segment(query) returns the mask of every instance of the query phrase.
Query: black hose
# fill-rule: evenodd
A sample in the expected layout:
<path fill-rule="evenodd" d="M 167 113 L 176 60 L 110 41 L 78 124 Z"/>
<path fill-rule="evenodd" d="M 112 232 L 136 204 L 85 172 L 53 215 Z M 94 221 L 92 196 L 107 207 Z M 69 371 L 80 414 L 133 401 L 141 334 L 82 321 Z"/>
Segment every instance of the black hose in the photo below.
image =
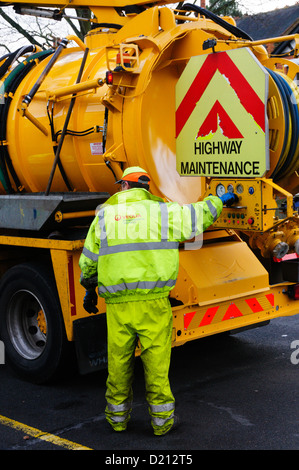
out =
<path fill-rule="evenodd" d="M 9 56 L 10 56 L 11 53 L 9 53 L 11 52 L 7 53 L 0 58 L 0 62 L 1 62 Z"/>
<path fill-rule="evenodd" d="M 285 176 L 288 169 L 292 168 L 295 162 L 293 158 L 297 158 L 296 152 L 299 136 L 299 115 L 296 102 L 295 104 L 292 99 L 293 92 L 291 88 L 283 78 L 277 73 L 267 68 L 266 69 L 274 81 L 279 91 L 284 110 L 285 126 L 284 140 L 282 150 L 277 164 L 271 176 L 274 182 L 278 181 Z M 287 155 L 285 157 L 285 151 L 290 137 L 290 141 Z"/>
<path fill-rule="evenodd" d="M 73 94 L 71 100 L 66 118 L 64 124 L 60 139 L 57 147 L 53 164 L 49 179 L 45 193 L 45 195 L 49 195 L 50 190 L 54 176 L 55 170 L 58 163 L 59 166 L 60 157 L 60 153 L 64 140 L 69 122 L 75 102 L 76 98 L 76 94 Z M 77 78 L 76 83 L 80 83 L 89 50 L 87 47 L 84 52 L 84 53 L 79 71 Z"/>
<path fill-rule="evenodd" d="M 40 75 L 37 80 L 28 94 L 26 94 L 22 102 L 28 105 L 29 105 L 40 87 L 45 78 L 48 74 L 56 62 L 62 51 L 66 47 L 68 43 L 68 39 L 62 39 L 50 60 Z M 68 190 L 71 192 L 72 188 L 68 180 L 67 175 L 59 158 L 57 162 L 61 174 L 64 181 L 66 185 Z M 57 151 L 58 146 L 53 146 L 54 155 Z M 51 127 L 52 137 L 53 141 L 53 127 Z"/>
<path fill-rule="evenodd" d="M 24 46 L 11 53 L 9 53 L 3 56 L 0 60 L 0 62 L 5 59 L 6 59 L 4 63 L 0 66 L 0 78 L 2 78 L 6 73 L 8 69 L 14 61 L 17 58 L 22 55 L 27 54 L 25 53 L 35 52 L 36 49 L 34 45 L 29 45 L 31 46 Z"/>
<path fill-rule="evenodd" d="M 68 42 L 68 40 L 66 39 L 62 39 L 59 44 L 52 57 L 39 77 L 28 94 L 26 94 L 22 102 L 28 105 L 29 105 L 36 93 L 39 89 L 43 81 L 57 60 L 63 49 L 67 46 Z"/>
<path fill-rule="evenodd" d="M 183 5 L 179 10 L 193 11 L 202 15 L 210 19 L 220 26 L 222 27 L 231 33 L 236 37 L 252 41 L 253 40 L 246 32 L 224 20 L 215 14 L 203 8 L 196 5 L 187 3 Z"/>
<path fill-rule="evenodd" d="M 106 151 L 106 143 L 107 133 L 108 121 L 109 111 L 107 107 L 105 107 L 104 117 L 103 132 L 103 137 L 102 141 L 103 147 L 103 153 L 107 152 Z"/>

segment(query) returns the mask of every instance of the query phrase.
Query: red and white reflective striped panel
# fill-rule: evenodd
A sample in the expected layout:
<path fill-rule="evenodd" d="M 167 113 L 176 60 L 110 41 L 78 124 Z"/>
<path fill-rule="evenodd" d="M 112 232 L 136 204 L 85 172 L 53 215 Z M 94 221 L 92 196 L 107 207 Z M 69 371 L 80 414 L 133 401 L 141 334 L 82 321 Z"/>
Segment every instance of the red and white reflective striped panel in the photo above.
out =
<path fill-rule="evenodd" d="M 187 312 L 184 316 L 184 330 L 192 329 L 235 318 L 272 309 L 274 306 L 274 294 L 267 294 L 262 296 L 239 300 L 236 303 L 232 301 L 229 305 L 228 304 L 210 307 L 196 311 Z"/>

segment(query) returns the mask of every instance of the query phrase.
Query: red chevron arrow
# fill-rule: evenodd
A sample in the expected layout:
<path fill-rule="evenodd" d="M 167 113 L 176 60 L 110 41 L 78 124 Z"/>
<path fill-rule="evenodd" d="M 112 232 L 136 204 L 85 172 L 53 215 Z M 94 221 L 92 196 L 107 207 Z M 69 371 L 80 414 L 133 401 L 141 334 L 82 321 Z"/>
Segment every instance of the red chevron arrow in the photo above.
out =
<path fill-rule="evenodd" d="M 224 136 L 233 139 L 243 138 L 243 136 L 235 125 L 218 100 L 217 99 L 208 115 L 200 128 L 198 132 L 197 138 L 209 135 L 211 132 L 214 133 L 217 131 L 218 125 L 218 120 Z"/>
<path fill-rule="evenodd" d="M 209 54 L 197 74 L 185 96 L 179 106 L 176 112 L 176 137 L 178 137 L 209 83 L 217 70 L 229 80 L 230 85 L 236 93 L 242 105 L 253 117 L 255 121 L 265 133 L 265 110 L 263 101 L 259 97 L 226 52 L 219 52 L 217 53 Z"/>

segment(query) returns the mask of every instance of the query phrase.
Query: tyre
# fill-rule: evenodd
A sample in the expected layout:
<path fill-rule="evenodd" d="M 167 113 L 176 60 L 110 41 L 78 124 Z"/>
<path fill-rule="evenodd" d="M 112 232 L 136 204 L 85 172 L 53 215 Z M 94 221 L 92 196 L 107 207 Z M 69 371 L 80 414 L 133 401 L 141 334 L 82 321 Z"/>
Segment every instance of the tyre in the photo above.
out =
<path fill-rule="evenodd" d="M 46 383 L 55 377 L 60 370 L 68 354 L 68 347 L 57 290 L 52 273 L 42 265 L 26 263 L 12 267 L 5 274 L 1 280 L 0 289 L 0 338 L 4 342 L 6 360 L 17 373 L 24 378 L 36 383 Z"/>

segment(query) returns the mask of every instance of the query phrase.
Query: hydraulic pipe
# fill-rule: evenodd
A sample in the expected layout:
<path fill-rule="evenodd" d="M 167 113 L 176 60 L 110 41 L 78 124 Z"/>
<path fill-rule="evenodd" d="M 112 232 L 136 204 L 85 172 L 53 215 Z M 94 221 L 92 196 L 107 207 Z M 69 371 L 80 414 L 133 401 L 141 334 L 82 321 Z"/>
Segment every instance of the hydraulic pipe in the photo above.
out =
<path fill-rule="evenodd" d="M 59 56 L 63 49 L 67 46 L 68 42 L 68 40 L 63 38 L 60 42 L 58 47 L 55 52 L 53 56 L 50 60 L 32 88 L 28 94 L 26 94 L 22 102 L 23 105 L 28 106 L 39 89 L 43 81 L 57 60 Z"/>
<path fill-rule="evenodd" d="M 61 136 L 56 152 L 52 168 L 47 187 L 45 192 L 45 196 L 49 194 L 54 175 L 59 159 L 61 149 L 63 144 L 71 114 L 75 103 L 76 97 L 76 95 L 73 95 L 70 104 L 67 115 L 65 120 L 64 125 Z M 81 64 L 76 83 L 79 83 L 81 79 L 89 51 L 89 48 L 86 48 L 84 52 L 83 58 Z"/>
<path fill-rule="evenodd" d="M 48 99 L 51 100 L 55 100 L 58 98 L 63 98 L 69 95 L 78 93 L 84 91 L 95 89 L 104 85 L 105 81 L 104 80 L 100 78 L 101 79 L 96 79 L 88 80 L 81 83 L 76 83 L 76 84 L 63 87 L 55 89 L 55 91 L 49 91 L 49 95 Z"/>

